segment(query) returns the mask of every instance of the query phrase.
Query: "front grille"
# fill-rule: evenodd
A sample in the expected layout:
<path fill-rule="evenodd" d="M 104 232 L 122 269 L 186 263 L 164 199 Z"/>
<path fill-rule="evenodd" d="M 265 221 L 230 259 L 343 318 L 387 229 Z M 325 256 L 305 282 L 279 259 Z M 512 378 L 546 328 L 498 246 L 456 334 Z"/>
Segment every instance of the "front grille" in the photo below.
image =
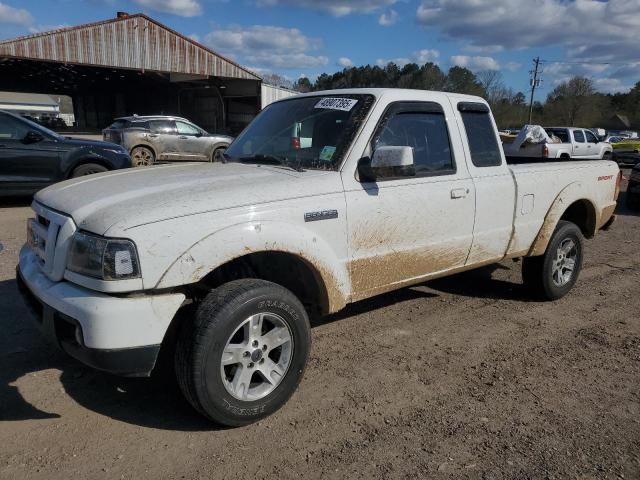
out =
<path fill-rule="evenodd" d="M 51 280 L 56 281 L 62 280 L 66 263 L 66 257 L 71 240 L 76 228 L 72 219 L 68 216 L 52 210 L 34 201 L 32 207 L 36 214 L 36 220 L 31 222 L 31 229 L 35 237 L 31 239 L 31 245 L 36 254 L 40 258 L 43 271 Z"/>

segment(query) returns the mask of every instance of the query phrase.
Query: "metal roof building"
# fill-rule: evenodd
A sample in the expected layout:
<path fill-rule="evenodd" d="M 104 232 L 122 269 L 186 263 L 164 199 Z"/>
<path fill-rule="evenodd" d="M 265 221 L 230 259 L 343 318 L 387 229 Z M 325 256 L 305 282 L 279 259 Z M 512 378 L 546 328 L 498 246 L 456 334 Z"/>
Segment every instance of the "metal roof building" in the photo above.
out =
<path fill-rule="evenodd" d="M 261 79 L 258 75 L 204 46 L 143 14 L 130 15 L 120 11 L 114 19 L 0 41 L 0 90 L 71 95 L 73 99 L 75 116 L 80 129 L 100 129 L 106 127 L 115 117 L 133 114 L 173 114 L 185 116 L 212 132 L 234 132 L 240 129 L 259 111 L 261 104 Z"/>

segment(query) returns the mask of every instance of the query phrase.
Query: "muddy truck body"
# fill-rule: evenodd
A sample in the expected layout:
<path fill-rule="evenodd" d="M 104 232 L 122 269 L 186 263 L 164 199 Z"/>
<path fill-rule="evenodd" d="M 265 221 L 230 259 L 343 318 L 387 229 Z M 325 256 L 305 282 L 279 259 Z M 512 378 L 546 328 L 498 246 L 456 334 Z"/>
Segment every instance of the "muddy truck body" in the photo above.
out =
<path fill-rule="evenodd" d="M 160 352 L 169 352 L 183 393 L 196 410 L 216 422 L 235 426 L 257 421 L 281 407 L 294 392 L 303 375 L 310 348 L 309 319 L 337 312 L 350 303 L 441 276 L 521 257 L 524 281 L 535 296 L 553 301 L 568 293 L 578 278 L 584 254 L 584 242 L 612 223 L 620 181 L 619 167 L 612 161 L 544 162 L 508 166 L 488 104 L 482 98 L 439 92 L 386 89 L 356 89 L 310 93 L 270 104 L 228 148 L 221 163 L 167 165 L 95 175 L 58 184 L 39 192 L 33 201 L 34 218 L 29 221 L 27 242 L 19 254 L 18 283 L 43 332 L 66 352 L 93 367 L 121 375 L 146 376 L 154 370 Z"/>

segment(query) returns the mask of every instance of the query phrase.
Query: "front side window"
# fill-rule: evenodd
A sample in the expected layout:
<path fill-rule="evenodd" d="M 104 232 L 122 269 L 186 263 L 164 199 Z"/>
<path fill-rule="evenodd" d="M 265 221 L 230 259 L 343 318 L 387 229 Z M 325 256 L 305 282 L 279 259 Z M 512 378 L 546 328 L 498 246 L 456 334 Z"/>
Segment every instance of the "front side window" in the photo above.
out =
<path fill-rule="evenodd" d="M 483 104 L 477 104 L 477 107 L 471 104 L 467 107 L 460 103 L 459 107 L 467 136 L 468 140 L 472 163 L 477 167 L 488 167 L 501 165 L 502 161 L 500 151 L 492 121 L 491 120 L 488 108 Z"/>
<path fill-rule="evenodd" d="M 151 120 L 147 123 L 149 124 L 149 129 L 152 133 L 161 134 L 172 134 L 176 133 L 176 125 L 174 121 L 170 120 Z"/>
<path fill-rule="evenodd" d="M 19 121 L 8 115 L 0 114 L 0 140 L 20 140 L 24 139 L 29 130 L 27 125 Z"/>
<path fill-rule="evenodd" d="M 445 118 L 443 113 L 431 112 L 420 112 L 408 111 L 398 113 L 390 117 L 386 122 L 380 133 L 374 140 L 374 150 L 382 146 L 409 146 L 413 148 L 414 156 L 414 170 L 416 176 L 422 176 L 451 173 L 455 173 L 455 165 L 453 160 Z"/>
<path fill-rule="evenodd" d="M 585 138 L 583 132 L 580 130 L 574 130 L 573 132 L 574 140 L 577 142 L 581 143 L 585 143 Z"/>
<path fill-rule="evenodd" d="M 193 136 L 201 133 L 200 129 L 191 124 L 185 122 L 179 121 L 175 121 L 176 125 L 178 134 L 183 135 L 189 135 Z"/>
<path fill-rule="evenodd" d="M 373 103 L 374 96 L 362 94 L 337 94 L 333 97 L 319 96 L 310 96 L 296 97 L 273 103 L 263 110 L 225 152 L 225 157 L 228 161 L 281 163 L 294 168 L 333 170 L 338 168 L 345 154 Z"/>
<path fill-rule="evenodd" d="M 598 141 L 595 135 L 591 132 L 587 130 L 584 131 L 586 137 L 586 141 L 589 143 L 598 143 Z"/>

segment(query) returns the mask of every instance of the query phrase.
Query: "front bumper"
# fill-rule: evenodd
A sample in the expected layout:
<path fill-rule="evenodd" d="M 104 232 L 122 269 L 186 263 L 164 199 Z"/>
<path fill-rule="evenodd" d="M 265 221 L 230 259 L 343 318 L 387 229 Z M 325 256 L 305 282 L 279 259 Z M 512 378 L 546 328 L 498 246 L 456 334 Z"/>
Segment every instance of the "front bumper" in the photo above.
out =
<path fill-rule="evenodd" d="M 65 281 L 53 282 L 41 271 L 39 260 L 31 248 L 23 247 L 17 272 L 18 285 L 26 303 L 36 318 L 39 327 L 43 334 L 66 352 L 84 363 L 98 369 L 125 376 L 148 376 L 153 369 L 163 338 L 175 314 L 186 297 L 181 293 L 129 296 L 114 296 L 90 290 Z"/>

